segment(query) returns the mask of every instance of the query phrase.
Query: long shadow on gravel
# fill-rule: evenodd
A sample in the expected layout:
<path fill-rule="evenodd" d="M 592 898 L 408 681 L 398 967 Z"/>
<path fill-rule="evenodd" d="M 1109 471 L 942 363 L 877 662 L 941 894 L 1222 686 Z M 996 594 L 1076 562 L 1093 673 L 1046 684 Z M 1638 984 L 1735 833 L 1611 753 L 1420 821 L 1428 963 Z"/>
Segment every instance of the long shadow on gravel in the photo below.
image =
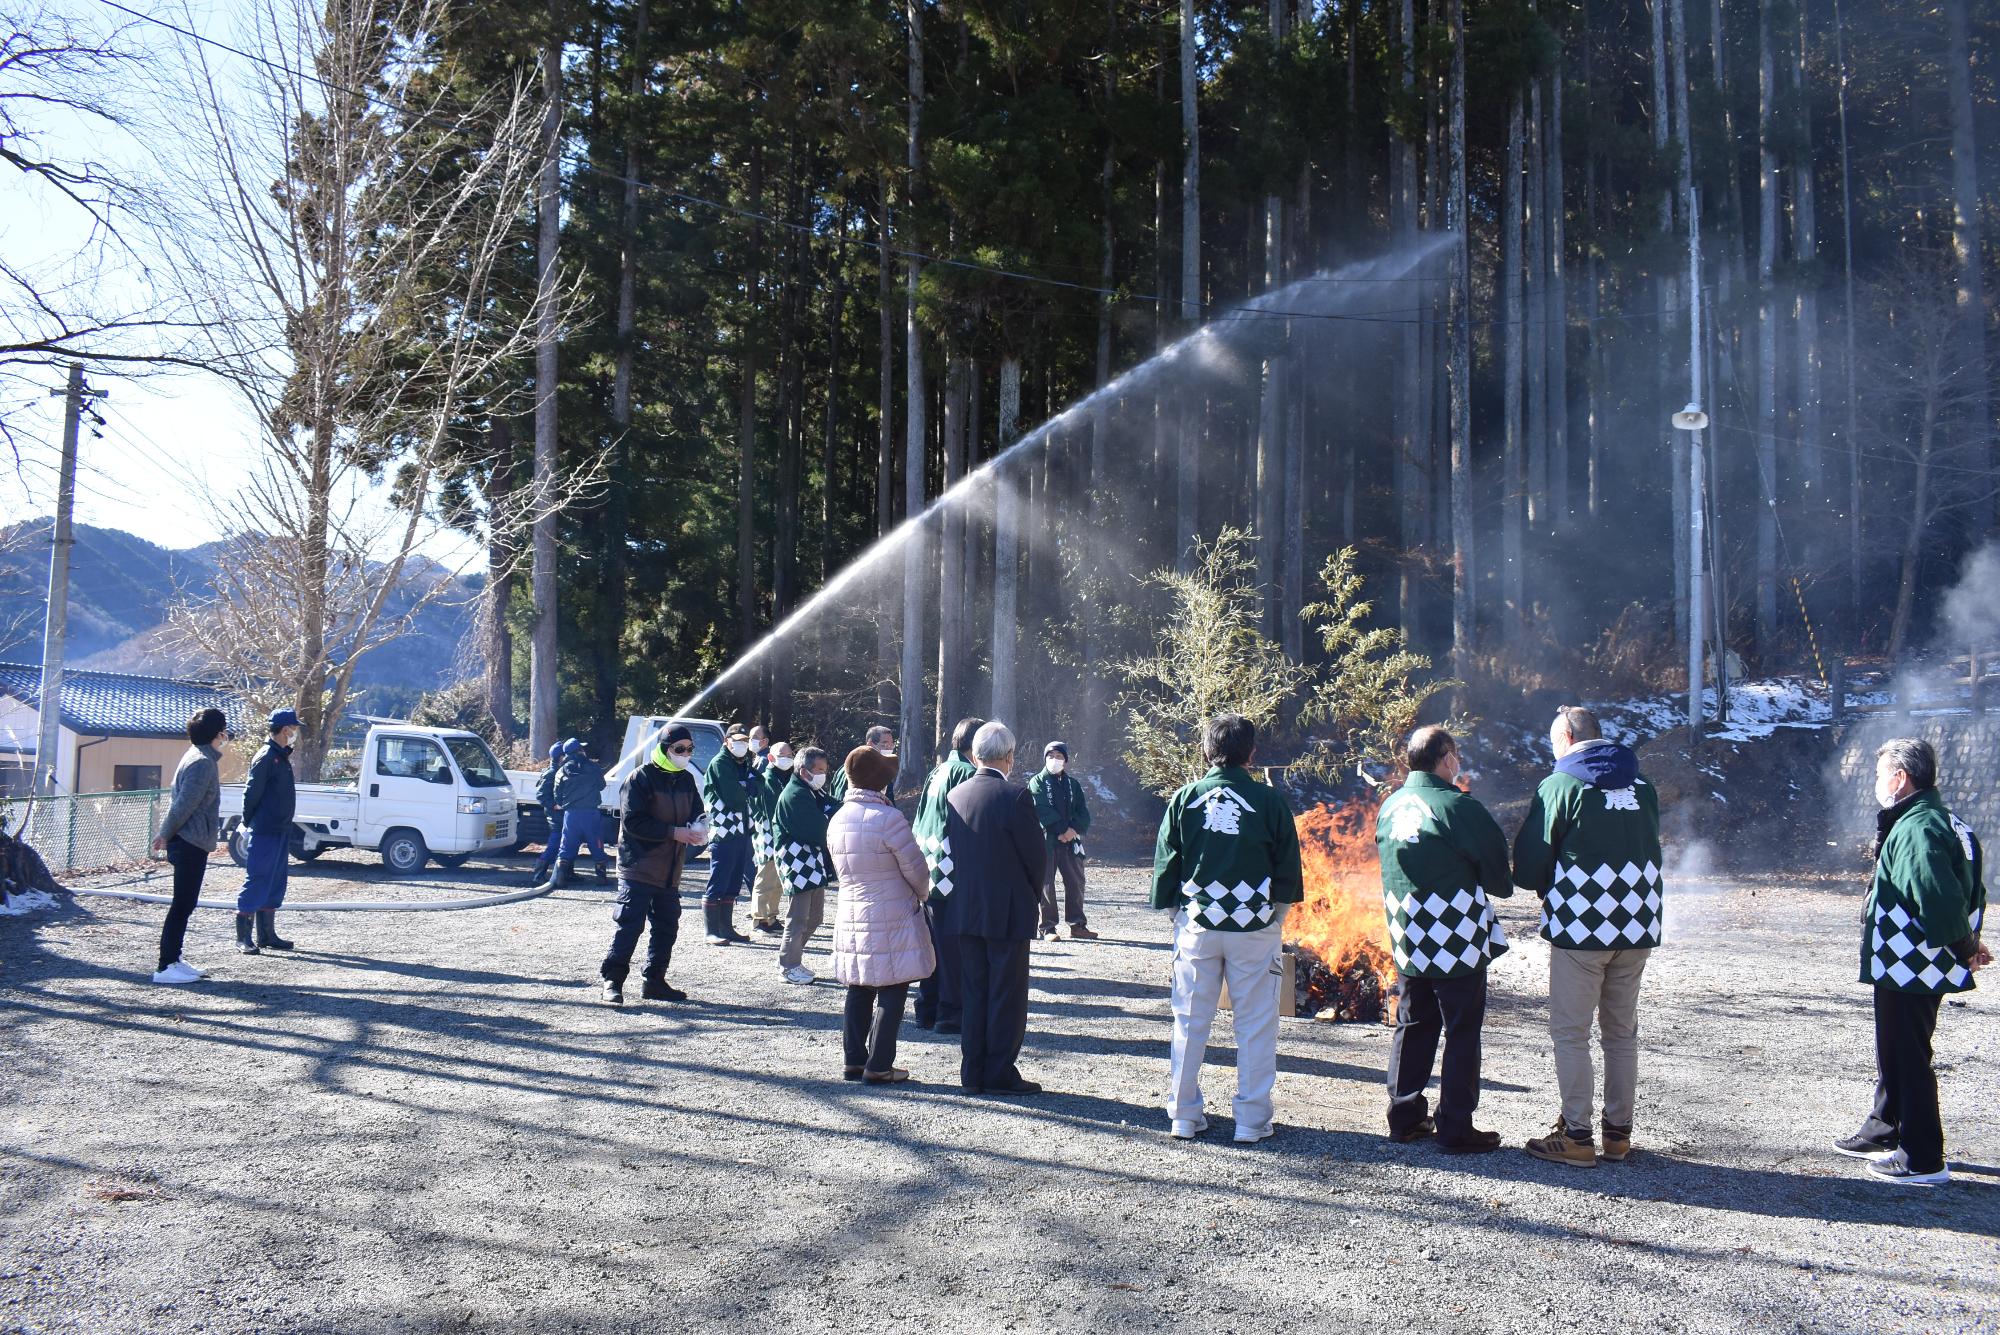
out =
<path fill-rule="evenodd" d="M 1942 1190 L 1901 1187 L 1855 1177 L 1828 1176 L 1707 1162 L 1682 1156 L 1639 1150 L 1626 1163 L 1587 1170 L 1539 1162 L 1513 1146 L 1487 1155 L 1451 1156 L 1429 1143 L 1395 1147 L 1380 1136 L 1334 1131 L 1282 1132 L 1270 1147 L 1293 1153 L 1326 1153 L 1352 1161 L 1397 1162 L 1462 1179 L 1554 1185 L 1595 1197 L 1638 1202 L 1661 1202 L 1757 1216 L 1873 1225 L 1914 1223 L 1979 1236 L 2000 1236 L 2000 1184 L 1959 1180 Z M 1595 1230 L 1512 1219 L 1510 1228 L 1562 1238 L 1601 1236 Z M 1457 1184 L 1437 1189 L 1439 1202 L 1463 1205 L 1477 1190 Z"/>

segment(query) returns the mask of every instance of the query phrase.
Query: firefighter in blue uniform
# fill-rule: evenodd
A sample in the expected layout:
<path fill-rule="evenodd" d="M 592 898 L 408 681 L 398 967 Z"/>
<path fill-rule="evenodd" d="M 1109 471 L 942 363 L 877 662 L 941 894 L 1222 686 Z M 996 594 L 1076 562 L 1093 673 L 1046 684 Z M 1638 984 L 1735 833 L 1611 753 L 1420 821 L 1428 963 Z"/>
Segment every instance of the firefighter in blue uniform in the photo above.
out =
<path fill-rule="evenodd" d="M 242 821 L 248 832 L 245 883 L 237 904 L 237 949 L 244 954 L 258 954 L 262 949 L 291 950 L 294 943 L 277 936 L 274 914 L 284 899 L 288 882 L 288 859 L 296 810 L 296 785 L 290 757 L 303 725 L 295 711 L 286 707 L 270 714 L 268 740 L 253 760 L 245 788 Z"/>

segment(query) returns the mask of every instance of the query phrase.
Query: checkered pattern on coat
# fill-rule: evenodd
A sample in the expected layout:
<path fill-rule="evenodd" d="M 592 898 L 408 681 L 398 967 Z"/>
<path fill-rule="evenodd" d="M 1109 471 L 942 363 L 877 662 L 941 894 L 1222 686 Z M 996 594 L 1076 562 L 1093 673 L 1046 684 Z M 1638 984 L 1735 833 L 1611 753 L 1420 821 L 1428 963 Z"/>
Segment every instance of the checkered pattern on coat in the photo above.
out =
<path fill-rule="evenodd" d="M 1579 864 L 1557 869 L 1552 887 L 1542 895 L 1542 932 L 1555 946 L 1571 948 L 1625 949 L 1658 947 L 1662 938 L 1662 893 L 1660 868 L 1650 860 L 1642 867 L 1628 861 L 1618 868 L 1606 863 L 1589 870 Z"/>
<path fill-rule="evenodd" d="M 1943 989 L 1964 990 L 1970 985 L 1972 973 L 1949 949 L 1930 945 L 1918 920 L 1898 903 L 1885 910 L 1879 903 L 1875 906 L 1870 927 L 1869 971 L 1872 982 L 1890 982 L 1900 989 L 1909 990 L 1914 982 L 1928 993 Z M 1979 933 L 1984 909 L 1975 909 L 1969 919 L 1973 935 Z"/>
<path fill-rule="evenodd" d="M 709 813 L 711 818 L 711 840 L 720 840 L 744 835 L 750 831 L 750 820 L 746 812 L 717 807 Z"/>
<path fill-rule="evenodd" d="M 1271 883 L 1268 877 L 1254 887 L 1240 882 L 1233 886 L 1184 882 L 1181 890 L 1187 898 L 1188 925 L 1195 930 L 1215 929 L 1249 931 L 1268 926 L 1274 921 L 1276 912 L 1270 897 Z"/>
<path fill-rule="evenodd" d="M 773 853 L 773 835 L 772 822 L 762 818 L 754 818 L 751 823 L 752 846 L 755 865 L 760 866 L 771 860 Z"/>
<path fill-rule="evenodd" d="M 1441 968 L 1450 976 L 1484 966 L 1508 950 L 1504 928 L 1500 925 L 1482 886 L 1476 885 L 1469 890 L 1459 889 L 1447 897 L 1431 891 L 1387 892 L 1384 900 L 1394 961 L 1399 971 L 1413 974 Z"/>
<path fill-rule="evenodd" d="M 915 839 L 929 871 L 931 891 L 941 897 L 948 897 L 954 889 L 952 877 L 954 865 L 948 835 L 927 836 L 920 834 Z"/>
<path fill-rule="evenodd" d="M 796 894 L 826 887 L 833 881 L 827 852 L 824 848 L 792 841 L 777 849 L 777 865 L 784 893 Z"/>

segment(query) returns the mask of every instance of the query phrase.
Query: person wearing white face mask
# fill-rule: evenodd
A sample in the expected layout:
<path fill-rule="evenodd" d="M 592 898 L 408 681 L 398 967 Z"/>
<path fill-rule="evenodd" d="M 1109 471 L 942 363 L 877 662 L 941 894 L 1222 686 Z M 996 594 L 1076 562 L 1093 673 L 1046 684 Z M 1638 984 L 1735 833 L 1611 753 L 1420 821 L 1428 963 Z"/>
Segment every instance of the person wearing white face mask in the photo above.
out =
<path fill-rule="evenodd" d="M 754 790 L 760 785 L 749 759 L 748 731 L 740 723 L 727 729 L 725 746 L 704 770 L 702 796 L 711 824 L 709 877 L 704 896 L 706 940 L 711 946 L 747 943 L 749 939 L 736 931 L 731 920 L 736 899 L 754 874 L 752 825 Z"/>
<path fill-rule="evenodd" d="M 890 759 L 897 759 L 897 740 L 894 731 L 886 726 L 876 725 L 869 728 L 865 735 L 864 746 Z M 846 800 L 848 788 L 848 775 L 844 766 L 833 771 L 827 790 L 834 801 L 838 802 Z M 885 788 L 880 790 L 884 796 L 893 799 L 894 776 Z"/>
<path fill-rule="evenodd" d="M 600 968 L 605 1003 L 623 1005 L 623 988 L 640 935 L 648 931 L 648 945 L 641 996 L 649 1000 L 684 1002 L 687 994 L 665 981 L 678 933 L 681 879 L 689 854 L 709 838 L 698 778 L 693 766 L 694 742 L 689 727 L 674 723 L 662 731 L 647 758 L 629 777 L 623 798 L 618 851 L 618 891 L 613 913 L 615 935 Z"/>
<path fill-rule="evenodd" d="M 1937 758 L 1931 744 L 1918 738 L 1898 738 L 1878 749 L 1874 793 L 1879 805 L 1875 871 L 1863 912 L 1860 983 L 1872 986 L 1877 1080 L 1871 1113 L 1855 1134 L 1834 1143 L 1838 1153 L 1869 1160 L 1868 1170 L 1876 1179 L 1910 1185 L 1935 1185 L 1949 1181 L 1931 1046 L 1942 997 L 1974 988 L 1974 974 L 1992 961 L 1980 935 L 1985 901 L 1982 848 L 1970 828 L 1948 811 L 1936 790 Z"/>
<path fill-rule="evenodd" d="M 802 964 L 805 946 L 824 920 L 826 889 L 834 878 L 826 841 L 829 816 L 840 806 L 826 794 L 831 762 L 825 750 L 810 746 L 798 755 L 796 770 L 779 798 L 774 817 L 774 854 L 786 902 L 785 931 L 779 962 L 785 982 L 811 984 L 817 976 Z"/>
<path fill-rule="evenodd" d="M 1063 917 L 1072 940 L 1094 940 L 1098 935 L 1087 926 L 1083 902 L 1085 886 L 1082 838 L 1091 825 L 1082 785 L 1066 773 L 1069 757 L 1068 745 L 1060 741 L 1049 742 L 1044 751 L 1044 768 L 1027 782 L 1045 835 L 1049 857 L 1041 893 L 1042 903 L 1038 939 L 1057 939 L 1056 877 L 1060 874 L 1064 886 Z"/>
<path fill-rule="evenodd" d="M 767 935 L 781 935 L 784 929 L 780 916 L 783 892 L 775 855 L 775 813 L 778 800 L 792 777 L 795 761 L 792 747 L 785 741 L 770 744 L 765 760 L 758 773 L 758 787 L 753 793 L 753 858 L 756 864 L 751 905 L 752 929 Z"/>

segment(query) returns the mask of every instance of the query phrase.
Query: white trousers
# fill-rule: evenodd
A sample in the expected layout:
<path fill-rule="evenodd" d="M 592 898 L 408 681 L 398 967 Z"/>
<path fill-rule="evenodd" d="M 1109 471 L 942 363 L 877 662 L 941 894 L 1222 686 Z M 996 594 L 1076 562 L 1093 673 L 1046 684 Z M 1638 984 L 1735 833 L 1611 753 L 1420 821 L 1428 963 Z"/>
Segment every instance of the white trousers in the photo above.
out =
<path fill-rule="evenodd" d="M 1281 976 L 1273 971 L 1282 942 L 1282 920 L 1253 932 L 1193 930 L 1184 911 L 1175 920 L 1172 990 L 1171 1088 L 1166 1110 L 1173 1120 L 1196 1120 L 1203 1115 L 1200 1072 L 1225 977 L 1231 994 L 1236 1044 L 1237 1086 L 1233 1109 L 1237 1132 L 1265 1130 L 1272 1122 L 1278 1034 Z"/>

